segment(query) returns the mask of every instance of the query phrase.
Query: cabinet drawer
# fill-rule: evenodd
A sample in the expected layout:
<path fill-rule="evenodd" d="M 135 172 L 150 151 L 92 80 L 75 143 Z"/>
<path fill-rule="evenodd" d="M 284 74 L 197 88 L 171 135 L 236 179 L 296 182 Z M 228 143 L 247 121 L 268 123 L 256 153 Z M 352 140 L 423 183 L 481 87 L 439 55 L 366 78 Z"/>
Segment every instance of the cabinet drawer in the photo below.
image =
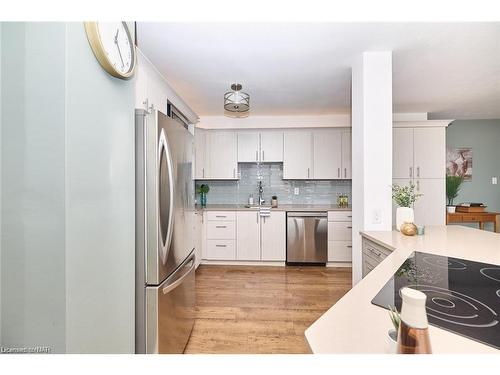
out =
<path fill-rule="evenodd" d="M 477 215 L 471 214 L 463 214 L 462 216 L 462 220 L 465 222 L 477 222 L 481 221 L 481 217 Z"/>
<path fill-rule="evenodd" d="M 328 241 L 352 241 L 352 222 L 328 222 Z"/>
<path fill-rule="evenodd" d="M 363 262 L 368 264 L 373 268 L 374 268 L 386 257 L 380 256 L 380 257 L 375 254 L 368 252 L 363 252 L 362 256 Z"/>
<path fill-rule="evenodd" d="M 328 211 L 328 221 L 335 221 L 348 222 L 352 222 L 352 211 Z"/>
<path fill-rule="evenodd" d="M 208 260 L 236 260 L 236 240 L 207 240 L 207 250 L 206 252 Z"/>
<path fill-rule="evenodd" d="M 236 219 L 236 212 L 232 211 L 207 211 L 207 220 L 212 221 L 235 221 Z"/>
<path fill-rule="evenodd" d="M 328 262 L 352 262 L 352 241 L 328 241 Z"/>
<path fill-rule="evenodd" d="M 392 250 L 391 250 L 380 245 L 372 241 L 363 238 L 362 243 L 362 249 L 363 253 L 367 252 L 368 254 L 375 255 L 379 253 L 380 253 L 380 256 L 384 256 L 381 258 L 383 259 L 392 253 Z"/>
<path fill-rule="evenodd" d="M 234 240 L 236 239 L 236 222 L 232 221 L 207 221 L 207 239 L 212 240 L 217 240 L 221 239 Z"/>

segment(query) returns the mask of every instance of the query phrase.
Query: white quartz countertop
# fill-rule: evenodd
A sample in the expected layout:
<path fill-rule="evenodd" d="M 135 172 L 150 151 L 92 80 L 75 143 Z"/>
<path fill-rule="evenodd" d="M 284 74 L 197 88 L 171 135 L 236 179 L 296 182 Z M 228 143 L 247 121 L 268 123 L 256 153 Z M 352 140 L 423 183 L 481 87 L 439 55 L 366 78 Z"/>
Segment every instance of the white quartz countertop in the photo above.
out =
<path fill-rule="evenodd" d="M 314 205 L 292 204 L 281 204 L 275 208 L 271 208 L 271 210 L 276 211 L 351 211 L 353 207 L 340 208 L 335 205 Z M 207 205 L 205 208 L 197 207 L 197 210 L 222 211 L 229 211 L 252 210 L 257 210 L 257 208 L 249 208 L 244 205 L 232 204 L 214 204 L 212 205 Z M 271 207 L 265 205 L 263 207 Z"/>
<path fill-rule="evenodd" d="M 425 235 L 421 236 L 407 237 L 396 231 L 378 232 L 361 232 L 363 236 L 384 246 L 395 250 L 362 280 L 306 330 L 305 335 L 312 353 L 386 353 L 387 332 L 392 326 L 387 310 L 372 304 L 371 301 L 394 273 L 413 251 L 417 251 L 493 264 L 500 265 L 500 234 L 454 225 L 452 226 L 427 226 Z M 492 347 L 436 327 L 429 325 L 429 331 L 433 353 L 499 353 L 500 351 Z"/>

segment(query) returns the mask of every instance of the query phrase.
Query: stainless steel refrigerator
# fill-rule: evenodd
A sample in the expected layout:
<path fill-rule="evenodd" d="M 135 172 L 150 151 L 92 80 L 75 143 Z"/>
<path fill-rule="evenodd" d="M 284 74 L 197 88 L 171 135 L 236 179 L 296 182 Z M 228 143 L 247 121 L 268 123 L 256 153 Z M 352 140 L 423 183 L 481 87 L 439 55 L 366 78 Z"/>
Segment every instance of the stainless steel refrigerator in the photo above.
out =
<path fill-rule="evenodd" d="M 192 156 L 193 138 L 182 118 L 173 112 L 170 116 L 155 110 L 150 111 L 136 110 L 136 353 L 183 353 L 194 324 L 195 292 L 194 207 L 194 181 L 192 175 Z"/>

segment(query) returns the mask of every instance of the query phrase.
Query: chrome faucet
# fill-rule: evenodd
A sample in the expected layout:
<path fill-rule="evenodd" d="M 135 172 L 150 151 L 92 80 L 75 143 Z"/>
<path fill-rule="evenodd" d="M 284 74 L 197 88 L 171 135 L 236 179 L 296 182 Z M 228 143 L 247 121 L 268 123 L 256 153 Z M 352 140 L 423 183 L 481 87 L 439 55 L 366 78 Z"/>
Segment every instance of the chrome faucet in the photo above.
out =
<path fill-rule="evenodd" d="M 266 201 L 262 198 L 263 192 L 262 181 L 259 181 L 259 206 L 260 206 Z"/>

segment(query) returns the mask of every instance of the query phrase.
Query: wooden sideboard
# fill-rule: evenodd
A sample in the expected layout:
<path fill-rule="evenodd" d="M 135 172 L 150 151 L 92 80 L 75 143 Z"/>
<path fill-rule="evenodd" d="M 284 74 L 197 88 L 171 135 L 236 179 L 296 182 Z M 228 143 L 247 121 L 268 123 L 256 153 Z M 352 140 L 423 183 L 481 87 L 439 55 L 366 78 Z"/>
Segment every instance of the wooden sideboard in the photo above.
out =
<path fill-rule="evenodd" d="M 446 224 L 455 223 L 478 223 L 480 229 L 484 229 L 484 224 L 491 221 L 494 225 L 494 230 L 496 233 L 500 233 L 500 213 L 492 212 L 469 213 L 459 212 L 453 213 L 447 213 L 446 218 Z"/>

